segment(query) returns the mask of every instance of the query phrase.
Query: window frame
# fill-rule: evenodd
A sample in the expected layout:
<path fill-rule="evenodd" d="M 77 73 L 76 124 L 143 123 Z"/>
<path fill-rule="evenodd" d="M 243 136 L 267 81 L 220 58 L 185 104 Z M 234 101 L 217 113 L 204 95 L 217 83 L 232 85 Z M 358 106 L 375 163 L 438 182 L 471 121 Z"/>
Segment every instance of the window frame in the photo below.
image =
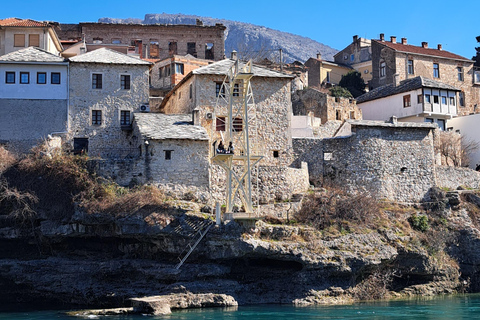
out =
<path fill-rule="evenodd" d="M 431 98 L 431 94 L 425 94 L 425 103 L 430 103 L 430 104 L 432 103 L 431 100 L 432 102 Z"/>
<path fill-rule="evenodd" d="M 42 85 L 47 84 L 47 73 L 45 72 L 37 72 L 36 77 L 36 83 Z M 44 76 L 44 82 L 40 82 L 39 80 L 39 76 L 42 75 Z"/>
<path fill-rule="evenodd" d="M 236 117 L 232 119 L 232 132 L 242 132 L 243 130 L 243 119 L 238 117 Z"/>
<path fill-rule="evenodd" d="M 14 47 L 18 47 L 17 48 L 21 47 L 25 47 L 26 39 L 25 34 L 14 34 Z M 21 44 L 20 46 L 20 42 L 23 42 L 22 46 Z M 21 38 L 23 38 L 23 41 L 21 41 Z"/>
<path fill-rule="evenodd" d="M 29 46 L 40 47 L 40 35 L 38 34 L 29 34 L 28 39 L 28 44 Z M 32 39 L 32 38 L 36 38 L 37 39 Z M 34 42 L 34 44 L 31 43 Z"/>
<path fill-rule="evenodd" d="M 403 107 L 406 108 L 411 107 L 411 96 L 409 93 L 408 95 L 404 95 L 403 98 Z"/>
<path fill-rule="evenodd" d="M 103 88 L 103 73 L 92 73 L 91 76 L 91 89 L 94 90 L 102 90 Z"/>
<path fill-rule="evenodd" d="M 51 72 L 50 83 L 56 85 L 60 85 L 61 83 L 61 73 L 59 72 Z M 54 81 L 54 76 L 58 76 L 58 82 Z"/>
<path fill-rule="evenodd" d="M 439 104 L 440 101 L 439 96 L 440 95 L 433 95 L 433 104 Z"/>
<path fill-rule="evenodd" d="M 22 84 L 30 84 L 30 72 L 28 72 L 22 71 L 24 72 L 20 72 L 19 83 Z M 26 76 L 26 80 L 28 81 L 24 82 L 23 76 Z"/>
<path fill-rule="evenodd" d="M 457 67 L 457 77 L 458 81 L 464 82 L 464 71 L 463 67 Z"/>
<path fill-rule="evenodd" d="M 120 77 L 120 86 L 121 90 L 130 90 L 131 88 L 131 75 L 129 74 L 121 74 Z M 103 82 L 103 80 L 101 81 Z M 103 83 L 101 84 L 103 85 Z M 93 79 L 92 80 L 93 82 Z M 93 84 L 92 85 L 93 87 Z"/>
<path fill-rule="evenodd" d="M 102 124 L 102 110 L 94 109 L 96 110 L 91 110 L 91 125 L 94 126 L 101 126 Z"/>
<path fill-rule="evenodd" d="M 216 86 L 216 92 L 215 96 L 224 98 L 226 97 L 225 88 L 225 87 L 222 82 L 215 82 Z"/>
<path fill-rule="evenodd" d="M 409 75 L 413 75 L 414 73 L 414 66 L 413 59 L 409 59 L 411 60 L 408 60 L 407 65 L 407 72 Z"/>
<path fill-rule="evenodd" d="M 459 92 L 459 103 L 460 107 L 465 107 L 465 97 L 464 92 Z"/>
<path fill-rule="evenodd" d="M 12 71 L 6 71 L 5 74 L 5 83 L 8 84 L 15 84 L 16 82 L 16 72 Z M 13 75 L 13 81 L 9 81 L 9 75 Z"/>
<path fill-rule="evenodd" d="M 379 70 L 379 74 L 380 78 L 382 78 L 386 77 L 386 63 L 383 59 L 381 62 L 380 60 Z"/>
<path fill-rule="evenodd" d="M 121 110 L 120 113 L 120 125 L 123 126 L 129 126 L 131 123 L 131 111 L 129 110 Z"/>
<path fill-rule="evenodd" d="M 215 126 L 215 131 L 219 132 L 223 131 L 224 133 L 226 130 L 226 117 L 224 116 L 218 116 L 216 117 Z"/>
<path fill-rule="evenodd" d="M 165 156 L 165 160 L 169 160 L 168 161 L 172 160 L 172 154 L 174 150 L 164 150 Z"/>
<path fill-rule="evenodd" d="M 447 96 L 441 96 L 441 101 L 442 105 L 447 105 L 448 103 Z"/>
<path fill-rule="evenodd" d="M 433 63 L 433 78 L 440 78 L 440 72 L 439 63 Z"/>
<path fill-rule="evenodd" d="M 455 106 L 456 104 L 455 99 L 456 101 L 455 97 L 451 96 L 450 95 L 449 103 L 451 106 Z"/>
<path fill-rule="evenodd" d="M 182 63 L 175 63 L 174 66 L 174 70 L 175 74 L 180 74 L 184 75 L 184 64 Z"/>

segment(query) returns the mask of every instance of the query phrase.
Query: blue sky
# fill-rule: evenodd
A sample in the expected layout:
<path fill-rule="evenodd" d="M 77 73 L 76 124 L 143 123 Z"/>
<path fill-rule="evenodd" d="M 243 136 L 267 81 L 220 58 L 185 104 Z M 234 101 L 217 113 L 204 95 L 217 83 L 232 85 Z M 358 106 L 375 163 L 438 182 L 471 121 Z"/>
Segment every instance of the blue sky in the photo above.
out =
<path fill-rule="evenodd" d="M 476 27 L 480 19 L 477 0 L 448 1 L 446 0 L 428 1 L 416 0 L 391 1 L 365 0 L 361 1 L 347 0 L 325 1 L 321 0 L 300 2 L 280 0 L 273 1 L 251 0 L 235 1 L 185 0 L 181 1 L 143 0 L 138 1 L 112 0 L 55 1 L 49 0 L 18 0 L 1 3 L 0 18 L 14 17 L 38 20 L 48 20 L 66 23 L 95 22 L 101 17 L 124 18 L 143 18 L 146 13 L 182 13 L 247 22 L 308 37 L 337 49 L 341 49 L 351 43 L 353 35 L 377 39 L 382 32 L 388 40 L 392 34 L 398 38 L 406 37 L 409 44 L 420 45 L 422 41 L 428 42 L 429 46 L 435 48 L 440 42 L 445 50 L 470 58 L 475 55 L 475 47 L 480 45 L 476 41 L 475 37 L 480 35 L 480 28 Z"/>

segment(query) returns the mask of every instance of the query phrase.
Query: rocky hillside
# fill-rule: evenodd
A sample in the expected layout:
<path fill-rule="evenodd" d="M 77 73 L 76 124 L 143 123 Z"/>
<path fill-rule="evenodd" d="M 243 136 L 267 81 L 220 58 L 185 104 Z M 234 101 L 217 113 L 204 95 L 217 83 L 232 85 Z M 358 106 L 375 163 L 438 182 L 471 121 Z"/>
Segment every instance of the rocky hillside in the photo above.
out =
<path fill-rule="evenodd" d="M 304 62 L 311 57 L 315 57 L 319 51 L 326 60 L 333 60 L 333 55 L 338 51 L 328 46 L 308 38 L 281 31 L 247 23 L 222 19 L 218 19 L 193 15 L 173 14 L 161 13 L 163 14 L 146 14 L 144 20 L 131 18 L 127 19 L 101 18 L 98 22 L 113 23 L 178 24 L 196 24 L 196 19 L 202 20 L 205 25 L 213 25 L 217 23 L 221 23 L 227 27 L 226 33 L 225 50 L 226 55 L 229 56 L 231 51 L 235 49 L 241 53 L 244 52 L 247 57 L 255 56 L 255 51 L 260 51 L 261 58 L 267 57 L 275 61 L 279 60 L 279 55 L 277 51 L 269 51 L 282 48 L 285 62 L 299 61 Z"/>

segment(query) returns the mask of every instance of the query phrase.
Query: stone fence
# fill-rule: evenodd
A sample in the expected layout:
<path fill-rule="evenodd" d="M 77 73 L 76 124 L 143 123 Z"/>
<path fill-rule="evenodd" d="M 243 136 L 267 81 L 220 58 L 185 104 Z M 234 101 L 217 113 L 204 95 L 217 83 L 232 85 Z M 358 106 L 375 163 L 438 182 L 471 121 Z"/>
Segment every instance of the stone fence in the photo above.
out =
<path fill-rule="evenodd" d="M 480 187 L 480 172 L 478 172 L 468 168 L 459 167 L 443 166 L 436 166 L 436 174 L 437 186 L 443 188 L 447 188 L 455 191 L 458 187 L 471 188 L 476 189 Z"/>

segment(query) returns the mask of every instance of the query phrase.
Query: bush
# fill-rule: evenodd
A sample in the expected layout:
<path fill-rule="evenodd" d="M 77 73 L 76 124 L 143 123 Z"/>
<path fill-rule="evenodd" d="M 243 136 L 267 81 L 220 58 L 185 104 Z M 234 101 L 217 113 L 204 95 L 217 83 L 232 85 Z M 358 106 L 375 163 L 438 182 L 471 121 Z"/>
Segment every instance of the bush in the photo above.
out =
<path fill-rule="evenodd" d="M 356 285 L 353 291 L 354 297 L 358 300 L 374 300 L 385 299 L 389 292 L 389 288 L 392 282 L 393 278 L 393 272 L 385 268 L 376 270 L 362 281 Z"/>
<path fill-rule="evenodd" d="M 412 228 L 418 231 L 424 232 L 428 230 L 429 228 L 428 217 L 425 215 L 419 215 L 413 214 L 408 220 Z"/>
<path fill-rule="evenodd" d="M 334 97 L 340 97 L 349 98 L 353 98 L 352 94 L 345 88 L 339 86 L 335 86 L 335 87 L 330 88 L 330 95 Z"/>

